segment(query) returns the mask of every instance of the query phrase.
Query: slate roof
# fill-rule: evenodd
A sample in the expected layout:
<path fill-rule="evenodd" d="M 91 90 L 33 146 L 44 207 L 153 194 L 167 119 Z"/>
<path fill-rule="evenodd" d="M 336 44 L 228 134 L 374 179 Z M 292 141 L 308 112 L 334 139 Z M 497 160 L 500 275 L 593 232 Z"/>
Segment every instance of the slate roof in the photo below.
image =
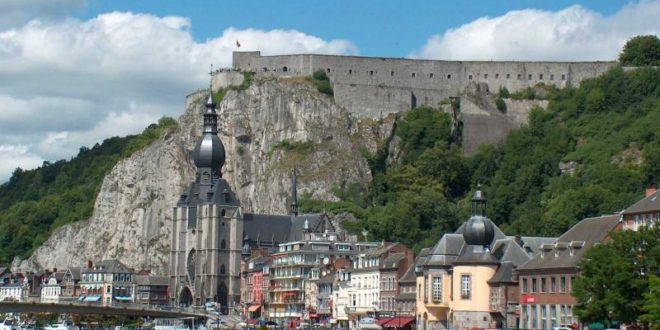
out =
<path fill-rule="evenodd" d="M 499 260 L 503 262 L 510 262 L 516 267 L 520 266 L 526 262 L 531 259 L 531 254 L 528 254 L 523 247 L 520 246 L 515 240 L 515 238 L 504 238 L 496 241 L 493 247 L 492 254 Z"/>
<path fill-rule="evenodd" d="M 333 272 L 329 272 L 328 274 L 319 278 L 318 283 L 332 284 L 334 281 L 335 273 Z"/>
<path fill-rule="evenodd" d="M 104 260 L 94 264 L 92 269 L 86 269 L 87 272 L 114 273 L 133 273 L 129 268 L 119 261 L 115 259 L 111 260 Z"/>
<path fill-rule="evenodd" d="M 274 244 L 286 242 L 298 241 L 303 240 L 303 234 L 304 224 L 307 219 L 310 230 L 322 227 L 323 218 L 323 214 L 305 214 L 296 216 L 290 215 L 271 215 L 267 214 L 243 213 L 244 227 L 244 231 L 248 239 L 256 243 L 260 243 L 273 242 Z"/>
<path fill-rule="evenodd" d="M 369 250 L 364 254 L 367 256 L 380 256 L 386 253 L 390 250 L 396 246 L 401 244 L 402 243 L 394 242 L 386 242 L 377 248 Z"/>
<path fill-rule="evenodd" d="M 609 235 L 619 224 L 620 214 L 597 217 L 583 219 L 557 239 L 556 243 L 551 245 L 547 244 L 544 247 L 550 250 L 544 253 L 538 252 L 529 261 L 518 267 L 518 271 L 544 269 L 575 268 L 586 251 L 595 244 L 606 239 Z M 573 255 L 570 254 L 573 249 Z"/>
<path fill-rule="evenodd" d="M 495 274 L 487 282 L 491 284 L 502 283 L 515 283 L 513 272 L 514 266 L 512 262 L 508 261 L 503 261 L 500 265 Z"/>
<path fill-rule="evenodd" d="M 169 284 L 169 278 L 165 276 L 143 275 L 137 275 L 136 278 L 136 284 L 139 285 L 149 285 L 168 286 Z"/>
<path fill-rule="evenodd" d="M 651 212 L 660 211 L 660 188 L 652 194 L 640 200 L 625 210 L 624 210 L 623 214 L 627 215 L 630 214 L 635 214 Z"/>
<path fill-rule="evenodd" d="M 78 267 L 74 268 L 69 268 L 68 270 L 72 275 L 72 279 L 75 281 L 77 281 L 81 280 L 81 268 L 77 268 Z"/>
<path fill-rule="evenodd" d="M 380 267 L 382 269 L 395 269 L 399 267 L 399 263 L 403 260 L 404 260 L 406 256 L 405 253 L 399 252 L 401 253 L 395 253 L 385 258 Z"/>
<path fill-rule="evenodd" d="M 425 258 L 424 265 L 433 266 L 450 266 L 456 259 L 459 255 L 464 244 L 463 234 L 453 233 L 455 234 L 445 234 L 428 253 L 428 257 Z"/>
<path fill-rule="evenodd" d="M 403 276 L 399 279 L 399 283 L 416 283 L 415 264 L 411 265 Z"/>
<path fill-rule="evenodd" d="M 395 297 L 395 300 L 400 301 L 408 301 L 412 300 L 412 301 L 416 300 L 416 293 L 401 293 Z"/>
<path fill-rule="evenodd" d="M 484 247 L 475 245 L 470 245 L 464 244 L 460 254 L 453 263 L 455 265 L 477 264 L 482 265 L 489 264 L 496 265 L 500 263 L 500 262 L 491 252 L 487 251 Z"/>

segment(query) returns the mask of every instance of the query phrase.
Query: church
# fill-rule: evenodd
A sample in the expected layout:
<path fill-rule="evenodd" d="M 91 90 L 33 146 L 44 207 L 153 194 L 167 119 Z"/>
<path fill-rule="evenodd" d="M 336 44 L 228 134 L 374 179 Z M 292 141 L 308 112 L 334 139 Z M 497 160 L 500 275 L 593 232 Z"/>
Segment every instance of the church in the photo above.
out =
<path fill-rule="evenodd" d="M 293 175 L 290 211 L 288 215 L 276 215 L 243 213 L 239 201 L 226 180 L 222 176 L 222 168 L 225 162 L 225 150 L 222 142 L 217 135 L 218 131 L 216 107 L 210 87 L 203 120 L 203 134 L 197 143 L 193 153 L 193 160 L 196 167 L 196 178 L 181 195 L 179 200 L 173 210 L 173 222 L 169 271 L 170 277 L 170 303 L 174 306 L 199 306 L 209 302 L 219 303 L 223 313 L 240 301 L 240 272 L 241 258 L 250 256 L 252 248 L 267 249 L 275 247 L 280 243 L 301 239 L 306 223 L 313 232 L 336 231 L 327 215 L 323 214 L 298 215 L 295 170 Z"/>

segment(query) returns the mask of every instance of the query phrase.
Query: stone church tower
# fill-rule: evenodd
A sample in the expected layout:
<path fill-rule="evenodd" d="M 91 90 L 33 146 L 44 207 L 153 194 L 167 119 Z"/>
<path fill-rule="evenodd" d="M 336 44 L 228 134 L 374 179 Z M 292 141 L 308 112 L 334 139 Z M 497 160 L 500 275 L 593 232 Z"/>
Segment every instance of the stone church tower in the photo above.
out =
<path fill-rule="evenodd" d="M 193 159 L 197 169 L 196 178 L 182 195 L 173 211 L 173 224 L 170 259 L 170 298 L 172 305 L 184 306 L 201 305 L 210 301 L 219 303 L 223 311 L 240 300 L 240 270 L 241 252 L 243 245 L 244 221 L 239 202 L 226 180 L 222 178 L 221 169 L 225 161 L 225 152 L 223 144 L 217 135 L 217 121 L 216 106 L 210 89 L 204 116 L 204 131 L 194 150 Z"/>

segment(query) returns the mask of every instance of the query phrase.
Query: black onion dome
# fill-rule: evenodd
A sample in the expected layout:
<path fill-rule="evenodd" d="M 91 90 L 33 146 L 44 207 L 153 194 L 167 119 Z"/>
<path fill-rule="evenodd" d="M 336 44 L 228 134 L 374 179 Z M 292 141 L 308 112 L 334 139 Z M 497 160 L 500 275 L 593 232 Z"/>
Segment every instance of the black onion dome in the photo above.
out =
<path fill-rule="evenodd" d="M 225 162 L 225 150 L 223 145 L 217 134 L 217 115 L 215 109 L 215 105 L 212 96 L 209 92 L 209 96 L 206 104 L 207 110 L 204 115 L 204 131 L 202 136 L 196 144 L 193 154 L 193 159 L 195 164 L 198 169 L 205 168 L 210 168 L 213 174 L 221 177 L 221 172 L 220 171 Z"/>
<path fill-rule="evenodd" d="M 490 220 L 486 216 L 486 198 L 481 190 L 481 186 L 479 184 L 473 196 L 471 208 L 471 216 L 465 224 L 465 229 L 463 233 L 464 239 L 467 244 L 485 246 L 490 245 L 494 237 L 494 226 Z"/>
<path fill-rule="evenodd" d="M 493 226 L 492 222 L 483 216 L 477 215 L 473 215 L 466 223 L 464 228 L 463 237 L 466 243 L 470 245 L 488 246 L 492 241 L 495 235 Z"/>

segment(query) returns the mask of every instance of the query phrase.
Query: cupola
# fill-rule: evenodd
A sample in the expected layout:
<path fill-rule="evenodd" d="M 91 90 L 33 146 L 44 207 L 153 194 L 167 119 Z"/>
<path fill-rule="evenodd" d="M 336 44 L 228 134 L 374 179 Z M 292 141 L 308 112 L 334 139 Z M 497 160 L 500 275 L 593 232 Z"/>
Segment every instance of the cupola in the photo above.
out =
<path fill-rule="evenodd" d="M 486 198 L 481 190 L 481 186 L 479 184 L 471 200 L 471 216 L 465 224 L 463 235 L 464 240 L 468 245 L 485 246 L 489 246 L 494 238 L 494 227 L 491 221 L 485 216 L 486 208 Z"/>

